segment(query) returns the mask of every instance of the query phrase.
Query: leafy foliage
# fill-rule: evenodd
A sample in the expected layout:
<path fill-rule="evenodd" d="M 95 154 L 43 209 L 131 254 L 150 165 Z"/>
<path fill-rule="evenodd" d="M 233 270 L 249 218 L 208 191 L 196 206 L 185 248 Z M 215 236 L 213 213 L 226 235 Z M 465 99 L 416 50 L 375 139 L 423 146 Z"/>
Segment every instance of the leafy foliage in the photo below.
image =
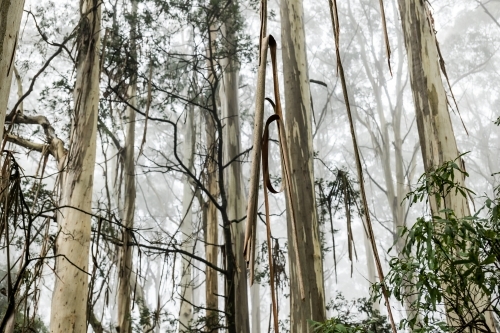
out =
<path fill-rule="evenodd" d="M 316 333 L 391 333 L 391 328 L 386 317 L 381 315 L 378 311 L 373 309 L 372 302 L 366 298 L 362 298 L 350 301 L 347 301 L 342 294 L 338 294 L 335 299 L 331 301 L 327 308 L 331 309 L 336 315 L 323 323 L 310 321 L 311 325 Z"/>
<path fill-rule="evenodd" d="M 450 209 L 440 210 L 440 215 L 429 218 L 419 218 L 412 228 L 405 227 L 401 231 L 401 235 L 405 240 L 404 248 L 399 258 L 395 258 L 390 261 L 390 271 L 386 277 L 386 283 L 393 296 L 401 302 L 412 299 L 411 306 L 412 312 L 407 319 L 402 321 L 402 327 L 410 327 L 413 332 L 437 332 L 475 329 L 481 332 L 489 332 L 485 317 L 487 311 L 492 310 L 498 315 L 500 267 L 500 230 L 499 226 L 500 212 L 500 188 L 496 188 L 494 199 L 487 198 L 483 207 L 473 216 L 459 217 Z M 420 179 L 420 184 L 414 192 L 409 193 L 407 197 L 413 202 L 428 200 L 429 196 L 434 196 L 438 202 L 444 199 L 452 190 L 465 197 L 473 192 L 453 181 L 457 171 L 465 174 L 453 160 L 445 164 L 432 173 L 424 174 Z M 455 319 L 449 323 L 445 323 L 445 315 L 451 313 Z"/>

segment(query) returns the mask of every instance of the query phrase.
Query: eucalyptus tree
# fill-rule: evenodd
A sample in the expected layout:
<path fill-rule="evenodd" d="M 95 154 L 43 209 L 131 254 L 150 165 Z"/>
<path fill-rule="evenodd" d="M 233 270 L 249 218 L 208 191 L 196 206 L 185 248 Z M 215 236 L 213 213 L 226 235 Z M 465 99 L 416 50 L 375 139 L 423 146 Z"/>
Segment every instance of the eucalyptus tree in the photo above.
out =
<path fill-rule="evenodd" d="M 237 296 L 235 280 L 243 275 L 236 267 L 235 254 L 237 249 L 232 247 L 239 220 L 228 217 L 233 207 L 225 187 L 226 171 L 240 162 L 238 158 L 228 161 L 225 155 L 225 124 L 222 120 L 219 95 L 222 90 L 222 59 L 232 57 L 246 47 L 241 38 L 241 26 L 233 26 L 235 37 L 234 48 L 229 48 L 223 38 L 222 26 L 230 17 L 241 22 L 233 6 L 225 6 L 224 2 L 213 1 L 197 8 L 173 3 L 166 4 L 151 2 L 147 11 L 140 15 L 145 24 L 140 28 L 144 43 L 142 47 L 148 51 L 138 54 L 146 62 L 154 64 L 153 73 L 140 72 L 139 77 L 150 90 L 151 98 L 146 101 L 150 108 L 132 107 L 148 122 L 168 127 L 162 134 L 171 139 L 163 141 L 148 141 L 149 145 L 144 147 L 141 168 L 151 176 L 156 172 L 169 175 L 174 183 L 182 179 L 185 191 L 192 185 L 196 200 L 186 198 L 186 203 L 199 207 L 205 216 L 204 235 L 204 239 L 197 239 L 205 243 L 205 259 L 187 251 L 188 243 L 198 241 L 184 236 L 189 208 L 185 207 L 179 219 L 179 228 L 170 234 L 166 226 L 161 226 L 163 235 L 175 250 L 182 252 L 181 286 L 192 282 L 182 275 L 189 270 L 193 260 L 206 263 L 205 304 L 193 304 L 193 309 L 202 309 L 206 317 L 190 323 L 179 317 L 180 330 L 187 330 L 202 326 L 214 331 L 227 327 L 230 332 L 236 332 L 237 314 L 235 309 L 244 303 L 234 301 Z M 189 145 L 193 148 L 192 167 L 189 157 L 178 149 L 182 139 L 179 129 L 179 123 L 186 113 L 178 110 L 196 110 L 204 120 L 204 135 Z M 186 30 L 184 24 L 189 24 L 193 35 L 188 48 L 175 42 L 169 37 Z M 126 99 L 119 84 L 122 80 L 112 79 L 112 93 L 129 107 L 133 104 Z M 155 247 L 146 251 L 149 255 L 158 251 L 171 251 L 158 242 L 154 233 L 146 240 Z M 217 291 L 221 273 L 225 280 L 224 311 L 218 310 L 222 292 Z M 157 16 L 171 23 L 167 30 L 150 19 Z M 187 295 L 181 302 L 183 314 L 188 307 L 189 297 L 181 288 L 180 296 Z M 114 77 L 123 72 L 119 65 L 109 73 Z M 248 324 L 248 309 L 246 309 L 241 316 Z M 221 230 L 223 238 L 221 242 L 217 237 Z M 221 265 L 219 258 L 221 253 L 223 260 Z M 104 64 L 104 73 L 109 68 Z M 148 234 L 143 232 L 141 238 Z"/>
<path fill-rule="evenodd" d="M 96 153 L 96 143 L 97 121 L 99 101 L 99 70 L 100 59 L 99 55 L 101 26 L 101 2 L 94 0 L 85 0 L 80 3 L 80 12 L 81 18 L 76 61 L 76 82 L 74 90 L 74 101 L 73 118 L 68 152 L 64 159 L 58 162 L 62 165 L 60 207 L 57 217 L 59 231 L 57 237 L 56 280 L 52 297 L 51 316 L 51 332 L 87 332 L 87 314 L 89 251 L 91 231 L 91 210 L 93 181 Z"/>
<path fill-rule="evenodd" d="M 14 70 L 14 64 L 16 48 L 17 48 L 18 36 L 24 5 L 24 0 L 3 0 L 0 4 L 0 89 L 0 139 L 3 138 L 3 134 L 5 118 L 7 114 L 7 106 Z"/>
<path fill-rule="evenodd" d="M 432 16 L 426 3 L 413 0 L 399 0 L 399 6 L 407 54 L 409 71 L 421 148 L 425 171 L 429 174 L 447 162 L 454 161 L 460 156 L 455 138 L 448 108 L 450 102 L 443 84 L 442 71 L 448 81 L 441 53 L 436 39 Z M 487 309 L 488 300 L 485 300 L 480 291 L 470 290 L 473 295 L 473 306 L 464 307 L 461 300 L 454 302 L 446 302 L 448 325 L 454 328 L 462 327 L 463 322 L 474 322 L 478 315 L 484 316 L 483 329 L 478 326 L 468 327 L 473 332 L 478 332 L 485 328 L 495 331 L 491 312 Z M 445 209 L 451 211 L 458 218 L 470 216 L 470 211 L 466 197 L 455 191 L 447 191 L 444 200 L 437 200 L 436 196 L 431 195 L 429 199 L 432 215 L 446 214 L 441 211 Z M 454 182 L 459 186 L 464 186 L 464 173 L 457 169 L 454 173 Z M 458 168 L 464 170 L 460 162 Z"/>
<path fill-rule="evenodd" d="M 179 319 L 179 332 L 189 332 L 189 327 L 193 319 L 194 310 L 193 287 L 193 276 L 192 271 L 191 258 L 183 255 L 182 264 L 180 292 L 181 301 Z M 182 208 L 182 219 L 180 229 L 183 238 L 182 245 L 183 250 L 192 253 L 194 249 L 193 218 L 192 208 L 195 197 L 192 188 L 192 181 L 185 175 L 185 182 L 183 187 Z M 194 107 L 190 106 L 187 110 L 186 119 L 184 126 L 184 136 L 183 149 L 184 163 L 192 173 L 194 169 L 194 147 L 196 136 L 196 129 L 194 119 Z"/>
<path fill-rule="evenodd" d="M 227 50 L 227 57 L 221 63 L 223 70 L 220 92 L 222 104 L 221 118 L 225 120 L 223 135 L 224 140 L 225 183 L 220 186 L 226 186 L 228 218 L 232 221 L 228 230 L 231 234 L 231 238 L 235 259 L 234 284 L 226 287 L 227 297 L 231 297 L 230 302 L 234 303 L 235 322 L 236 330 L 241 333 L 250 332 L 247 285 L 246 266 L 243 254 L 244 242 L 244 227 L 243 223 L 246 213 L 246 200 L 244 188 L 242 181 L 241 146 L 240 116 L 238 98 L 238 82 L 239 64 L 237 50 L 236 32 L 240 29 L 239 24 L 241 26 L 238 1 L 230 5 L 230 11 L 234 14 L 226 19 L 222 28 L 222 34 Z M 256 327 L 252 331 L 257 332 Z"/>
<path fill-rule="evenodd" d="M 117 330 L 121 333 L 127 333 L 131 332 L 131 299 L 132 295 L 131 284 L 131 273 L 133 268 L 132 259 L 132 248 L 130 244 L 132 241 L 131 231 L 134 226 L 136 197 L 135 156 L 135 134 L 137 99 L 137 47 L 138 31 L 137 22 L 137 0 L 131 0 L 130 23 L 130 43 L 131 75 L 127 93 L 130 105 L 126 109 L 126 131 L 125 144 L 123 154 L 124 186 L 124 203 L 123 207 L 122 224 L 124 225 L 122 246 L 120 249 L 118 267 L 118 278 L 117 305 L 118 317 Z M 144 302 L 144 300 L 139 300 L 139 302 Z"/>
<path fill-rule="evenodd" d="M 304 27 L 303 4 L 301 0 L 281 1 L 280 11 L 281 21 L 283 70 L 284 76 L 286 131 L 290 160 L 290 198 L 287 197 L 287 219 L 289 244 L 297 244 L 288 248 L 290 273 L 291 332 L 313 332 L 308 320 L 323 322 L 326 318 L 322 258 L 320 247 L 313 172 L 312 123 L 312 115 Z M 296 236 L 297 242 L 292 241 Z"/>

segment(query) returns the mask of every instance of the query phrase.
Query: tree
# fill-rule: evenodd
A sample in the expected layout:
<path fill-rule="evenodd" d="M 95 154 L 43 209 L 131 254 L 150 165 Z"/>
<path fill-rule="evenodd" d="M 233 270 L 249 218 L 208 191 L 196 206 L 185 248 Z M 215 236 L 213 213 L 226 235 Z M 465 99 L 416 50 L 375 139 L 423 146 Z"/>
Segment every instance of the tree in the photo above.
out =
<path fill-rule="evenodd" d="M 188 332 L 189 326 L 193 318 L 193 292 L 191 268 L 191 259 L 184 255 L 182 259 L 181 278 L 181 290 L 180 292 L 181 302 L 179 318 L 179 332 Z M 193 252 L 193 244 L 192 207 L 194 199 L 194 194 L 191 187 L 192 183 L 188 175 L 186 177 L 183 189 L 183 198 L 182 219 L 180 229 L 183 238 L 182 245 L 183 249 L 188 252 Z M 184 163 L 191 172 L 193 172 L 194 166 L 194 150 L 195 138 L 194 107 L 189 106 L 186 112 L 186 119 L 184 127 L 184 140 L 183 147 Z"/>
<path fill-rule="evenodd" d="M 24 0 L 3 0 L 0 4 L 0 89 L 0 139 L 3 138 L 4 124 L 7 113 L 7 107 L 14 69 L 15 52 L 17 47 L 18 33 L 20 26 L 24 5 Z"/>
<path fill-rule="evenodd" d="M 235 258 L 235 265 L 233 281 L 233 286 L 226 286 L 235 290 L 228 294 L 234 298 L 228 300 L 234 304 L 235 327 L 237 332 L 250 333 L 246 268 L 243 252 L 244 244 L 244 227 L 243 222 L 246 212 L 246 201 L 242 179 L 242 169 L 240 160 L 241 150 L 240 117 L 238 99 L 238 81 L 239 67 L 237 49 L 237 43 L 235 31 L 238 31 L 239 8 L 236 1 L 229 9 L 234 15 L 227 20 L 222 28 L 228 56 L 222 61 L 223 73 L 221 88 L 222 117 L 225 121 L 224 130 L 224 161 L 227 166 L 225 170 L 225 183 L 227 199 L 227 215 L 230 222 L 231 241 Z"/>
<path fill-rule="evenodd" d="M 128 90 L 128 96 L 130 106 L 126 107 L 126 132 L 125 143 L 123 152 L 124 188 L 124 201 L 122 219 L 124 228 L 123 233 L 123 241 L 122 246 L 119 250 L 118 275 L 118 302 L 117 306 L 118 316 L 118 321 L 116 329 L 120 333 L 131 333 L 131 273 L 133 268 L 132 259 L 132 247 L 128 244 L 132 242 L 132 228 L 134 227 L 135 209 L 136 190 L 135 163 L 135 132 L 137 100 L 137 7 L 137 0 L 131 0 L 130 27 L 130 41 L 131 75 Z M 145 300 L 139 300 L 140 303 Z"/>
<path fill-rule="evenodd" d="M 87 332 L 87 308 L 88 282 L 91 211 L 93 179 L 96 151 L 96 139 L 99 93 L 99 58 L 101 15 L 101 3 L 96 0 L 85 0 L 80 3 L 81 22 L 77 48 L 78 52 L 77 58 L 76 81 L 73 96 L 74 100 L 73 119 L 68 154 L 58 163 L 62 166 L 61 183 L 61 194 L 57 218 L 59 230 L 57 237 L 56 280 L 53 294 L 51 312 L 51 332 Z"/>
<path fill-rule="evenodd" d="M 405 227 L 401 230 L 405 240 L 402 254 L 390 261 L 391 270 L 386 277 L 394 295 L 399 301 L 408 296 L 408 285 L 416 285 L 418 292 L 413 293 L 414 302 L 410 305 L 418 312 L 401 323 L 417 332 L 454 331 L 495 332 L 494 328 L 487 322 L 491 310 L 498 314 L 499 294 L 498 280 L 499 276 L 500 255 L 499 241 L 500 235 L 498 222 L 500 217 L 499 200 L 500 188 L 496 187 L 493 198 L 487 198 L 483 207 L 474 216 L 457 217 L 452 210 L 442 210 L 440 214 L 432 219 L 422 217 L 410 228 Z M 408 194 L 407 198 L 411 203 L 434 200 L 440 204 L 451 191 L 465 197 L 475 193 L 455 182 L 455 171 L 468 176 L 458 165 L 460 158 L 447 162 L 432 172 L 423 174 L 416 189 Z M 453 316 L 448 324 L 443 321 L 444 314 L 450 315 L 450 311 Z M 418 315 L 422 320 L 416 320 Z"/>
<path fill-rule="evenodd" d="M 287 198 L 287 219 L 289 244 L 293 244 L 293 238 L 297 237 L 297 248 L 289 245 L 289 251 L 291 306 L 291 332 L 312 332 L 308 320 L 325 321 L 325 304 L 322 259 L 318 229 L 313 170 L 312 125 L 312 115 L 304 29 L 302 0 L 281 1 L 280 11 L 281 15 L 282 47 L 283 70 L 284 74 L 286 133 L 290 159 L 289 168 L 291 188 L 287 189 L 290 194 Z"/>
<path fill-rule="evenodd" d="M 417 0 L 399 0 L 399 6 L 407 54 L 409 71 L 421 148 L 425 170 L 428 174 L 447 162 L 455 160 L 459 155 L 448 109 L 449 101 L 441 77 L 441 69 L 445 75 L 444 62 L 441 56 L 437 42 L 430 12 L 425 2 Z M 457 219 L 470 215 L 467 198 L 453 191 L 446 193 L 444 200 L 438 201 L 432 195 L 429 199 L 432 215 L 439 215 L 441 210 L 446 209 L 453 211 Z M 448 322 L 452 327 L 458 324 L 461 316 L 470 316 L 474 317 L 474 313 L 465 314 L 454 311 L 450 304 L 446 304 L 449 309 Z M 463 186 L 465 181 L 463 173 L 455 170 L 455 180 L 459 186 Z M 494 331 L 491 315 L 487 315 L 488 326 Z M 478 307 L 480 308 L 483 303 L 478 297 Z"/>

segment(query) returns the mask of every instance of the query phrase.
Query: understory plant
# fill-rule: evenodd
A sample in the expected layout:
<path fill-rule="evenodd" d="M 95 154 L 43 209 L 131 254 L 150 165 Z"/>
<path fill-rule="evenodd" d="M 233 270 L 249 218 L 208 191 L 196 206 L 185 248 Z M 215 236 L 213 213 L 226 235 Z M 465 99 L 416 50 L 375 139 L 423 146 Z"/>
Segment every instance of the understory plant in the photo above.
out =
<path fill-rule="evenodd" d="M 391 333 L 391 328 L 386 317 L 380 314 L 381 313 L 373 308 L 373 300 L 365 298 L 361 298 L 353 300 L 347 300 L 340 292 L 327 306 L 327 310 L 331 310 L 334 316 L 324 322 L 320 322 L 310 321 L 310 324 L 316 333 Z"/>
<path fill-rule="evenodd" d="M 500 296 L 498 284 L 500 277 L 500 230 L 499 226 L 500 212 L 500 188 L 496 187 L 493 198 L 485 198 L 483 206 L 473 215 L 460 218 L 451 209 L 441 209 L 437 215 L 418 218 L 414 226 L 401 228 L 400 235 L 406 241 L 401 255 L 390 260 L 390 270 L 386 276 L 385 283 L 394 298 L 402 302 L 410 299 L 410 310 L 407 318 L 401 321 L 401 329 L 408 328 L 415 332 L 495 332 L 487 324 L 486 316 L 498 316 Z M 465 197 L 475 195 L 472 191 L 454 181 L 456 173 L 468 174 L 457 166 L 457 160 L 446 163 L 431 173 L 424 174 L 420 179 L 416 190 L 406 195 L 412 204 L 421 201 L 427 201 L 433 197 L 438 203 L 443 202 L 452 191 Z M 378 283 L 375 287 L 380 294 L 381 287 Z M 450 313 L 454 318 L 449 321 Z"/>

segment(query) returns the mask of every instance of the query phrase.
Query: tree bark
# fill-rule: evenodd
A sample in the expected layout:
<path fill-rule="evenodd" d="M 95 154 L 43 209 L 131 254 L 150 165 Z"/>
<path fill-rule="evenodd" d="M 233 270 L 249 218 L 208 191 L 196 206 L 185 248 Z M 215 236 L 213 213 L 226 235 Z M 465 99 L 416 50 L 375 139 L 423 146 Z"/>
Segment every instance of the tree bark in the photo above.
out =
<path fill-rule="evenodd" d="M 191 261 L 187 256 L 182 256 L 182 264 L 180 292 L 181 302 L 179 320 L 179 332 L 188 332 L 190 323 L 193 319 L 193 292 L 191 268 Z M 187 175 L 184 180 L 182 219 L 180 229 L 182 240 L 182 249 L 193 254 L 194 247 L 193 236 L 192 215 L 191 208 L 194 196 L 189 177 Z M 194 145 L 195 141 L 194 118 L 194 108 L 190 105 L 187 110 L 186 121 L 184 127 L 184 138 L 183 149 L 184 163 L 189 170 L 193 171 L 194 161 Z"/>
<path fill-rule="evenodd" d="M 18 34 L 24 6 L 24 0 L 2 0 L 0 3 L 0 84 L 0 142 L 3 137 L 4 126 L 9 96 L 12 83 L 14 68 L 15 52 L 17 44 Z"/>
<path fill-rule="evenodd" d="M 434 29 L 431 22 L 431 17 L 426 4 L 421 0 L 399 0 L 399 6 L 408 60 L 409 69 L 422 155 L 426 172 L 431 172 L 446 162 L 456 159 L 459 155 L 447 104 L 447 98 L 441 77 L 440 61 Z M 440 207 L 434 197 L 429 197 L 432 215 L 438 215 L 441 209 L 445 208 L 453 210 L 458 219 L 470 215 L 467 199 L 451 190 Z M 449 326 L 455 326 L 460 325 L 460 314 L 452 311 L 447 314 Z M 486 314 L 486 323 L 491 331 L 495 332 L 492 315 L 488 310 Z M 463 174 L 456 171 L 454 180 L 463 186 L 465 181 Z M 485 310 L 480 304 L 488 304 L 477 295 L 476 304 L 480 311 Z M 479 331 L 472 328 L 471 332 Z M 474 316 L 474 312 L 467 315 Z"/>
<path fill-rule="evenodd" d="M 137 26 L 136 22 L 137 18 L 137 0 L 131 0 L 131 12 L 130 25 L 131 29 L 130 38 L 130 45 L 132 73 L 128 89 L 129 105 L 126 109 L 126 131 L 124 153 L 123 157 L 124 185 L 124 208 L 122 217 L 123 231 L 123 246 L 119 249 L 117 302 L 118 320 L 116 330 L 120 333 L 130 333 L 132 329 L 131 306 L 131 284 L 132 260 L 132 247 L 128 244 L 132 242 L 132 229 L 134 225 L 136 190 L 135 165 L 134 161 L 135 153 L 135 126 L 137 102 L 137 55 L 136 34 Z"/>
<path fill-rule="evenodd" d="M 246 263 L 243 255 L 245 230 L 243 220 L 246 214 L 246 200 L 244 188 L 242 184 L 241 162 L 238 157 L 241 151 L 240 127 L 239 123 L 240 117 L 238 99 L 238 83 L 239 65 L 236 54 L 236 39 L 233 33 L 235 29 L 233 20 L 228 20 L 223 27 L 229 55 L 222 61 L 223 75 L 221 90 L 222 112 L 222 119 L 225 120 L 223 138 L 224 136 L 224 165 L 229 164 L 224 174 L 227 202 L 227 217 L 230 223 L 231 239 L 235 261 L 235 266 L 233 279 L 234 287 L 234 299 L 228 300 L 234 304 L 234 318 L 236 331 L 240 333 L 250 333 L 248 298 L 246 271 Z M 230 10 L 236 15 L 238 9 L 235 4 Z"/>
<path fill-rule="evenodd" d="M 291 186 L 289 190 L 292 203 L 287 199 L 287 209 L 289 213 L 292 205 L 295 212 L 296 233 L 298 240 L 298 250 L 289 245 L 290 288 L 291 292 L 290 300 L 291 306 L 290 331 L 304 333 L 313 331 L 307 320 L 322 321 L 326 319 L 325 308 L 322 258 L 318 233 L 318 224 L 315 197 L 313 168 L 312 123 L 312 113 L 310 101 L 310 91 L 308 74 L 303 16 L 303 6 L 301 0 L 281 1 L 282 49 L 286 112 L 285 110 L 287 142 L 289 149 Z M 288 213 L 288 234 L 289 244 L 293 244 L 292 221 Z M 303 275 L 302 279 L 306 299 L 301 299 L 300 291 L 300 271 Z M 301 270 L 296 267 L 296 255 L 299 259 Z"/>
<path fill-rule="evenodd" d="M 76 82 L 74 92 L 74 109 L 69 148 L 61 175 L 61 188 L 60 209 L 57 215 L 59 230 L 57 238 L 56 279 L 52 300 L 51 317 L 51 333 L 64 332 L 85 333 L 87 328 L 87 312 L 89 252 L 91 225 L 91 211 L 93 179 L 96 151 L 96 134 L 99 98 L 99 55 L 101 10 L 100 3 L 96 0 L 83 0 L 81 4 L 80 38 L 77 47 L 78 52 L 77 59 Z"/>
<path fill-rule="evenodd" d="M 250 292 L 251 314 L 251 329 L 252 333 L 260 333 L 261 329 L 261 314 L 260 307 L 261 303 L 260 294 L 260 283 L 255 282 L 250 288 Z M 259 242 L 259 238 L 257 233 L 255 236 L 255 245 L 258 249 Z M 259 269 L 259 265 L 256 263 L 255 269 L 257 270 Z"/>
<path fill-rule="evenodd" d="M 217 333 L 218 319 L 219 314 L 218 310 L 218 278 L 217 271 L 207 266 L 206 271 L 206 303 L 207 331 Z M 206 246 L 205 244 L 206 260 L 215 265 L 218 265 L 218 228 L 217 209 L 213 202 L 208 199 L 206 213 L 207 217 L 206 221 L 205 238 Z M 207 113 L 206 122 L 206 140 L 208 152 L 207 159 L 207 188 L 213 197 L 217 198 L 218 188 L 216 172 L 216 164 L 214 159 L 216 154 L 215 129 L 215 125 L 211 115 Z"/>
<path fill-rule="evenodd" d="M 206 188 L 213 198 L 218 198 L 218 194 L 217 159 L 218 150 L 217 149 L 216 134 L 217 130 L 214 117 L 217 117 L 217 106 L 215 102 L 215 96 L 216 88 L 214 68 L 213 64 L 215 61 L 212 53 L 216 35 L 214 26 L 210 23 L 209 42 L 207 48 L 207 63 L 209 75 L 209 82 L 212 90 L 211 105 L 212 111 L 205 113 L 206 131 L 206 145 L 207 149 L 206 164 Z M 217 333 L 219 324 L 218 299 L 218 275 L 216 270 L 206 266 L 206 324 L 207 332 L 212 332 Z M 217 266 L 218 262 L 218 217 L 216 205 L 208 198 L 206 212 L 205 247 L 206 260 Z"/>

